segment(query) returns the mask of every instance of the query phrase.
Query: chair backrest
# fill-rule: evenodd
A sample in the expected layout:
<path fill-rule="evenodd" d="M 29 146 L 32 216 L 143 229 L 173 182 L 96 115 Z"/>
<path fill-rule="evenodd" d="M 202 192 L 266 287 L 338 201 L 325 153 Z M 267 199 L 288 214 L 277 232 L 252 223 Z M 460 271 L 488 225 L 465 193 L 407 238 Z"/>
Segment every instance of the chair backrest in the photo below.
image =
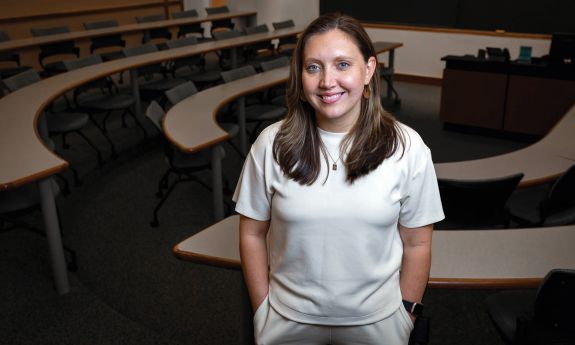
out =
<path fill-rule="evenodd" d="M 165 113 L 161 106 L 155 101 L 152 101 L 148 107 L 145 112 L 146 116 L 156 127 L 160 132 L 164 132 L 163 131 L 161 123 L 163 117 Z"/>
<path fill-rule="evenodd" d="M 211 23 L 211 28 L 210 30 L 212 34 L 217 31 L 224 30 L 233 29 L 234 25 L 231 19 L 222 19 L 220 20 L 213 20 Z M 231 12 L 227 6 L 222 6 L 218 7 L 209 7 L 205 9 L 208 15 L 227 13 Z"/>
<path fill-rule="evenodd" d="M 573 165 L 554 182 L 546 198 L 541 205 L 540 209 L 542 214 L 540 215 L 545 218 L 553 213 L 562 211 L 569 208 L 575 208 L 575 165 Z"/>
<path fill-rule="evenodd" d="M 98 21 L 94 22 L 87 22 L 83 23 L 84 28 L 87 30 L 103 29 L 104 28 L 117 27 L 119 23 L 115 20 L 111 19 L 111 20 Z"/>
<path fill-rule="evenodd" d="M 198 17 L 198 13 L 197 10 L 193 9 L 192 10 L 188 10 L 179 12 L 172 13 L 172 18 L 176 19 L 185 18 Z"/>
<path fill-rule="evenodd" d="M 295 27 L 295 25 L 294 21 L 290 19 L 291 20 L 287 20 L 279 22 L 273 22 L 272 25 L 274 28 L 274 30 L 284 29 L 286 28 Z"/>
<path fill-rule="evenodd" d="M 3 31 L 0 31 L 0 42 L 5 42 L 10 40 L 10 38 L 7 32 Z"/>
<path fill-rule="evenodd" d="M 291 20 L 287 20 L 279 22 L 273 22 L 272 25 L 274 28 L 274 30 L 278 30 L 283 29 L 295 27 L 295 25 L 294 21 L 290 19 Z M 279 39 L 278 48 L 279 48 L 283 45 L 287 45 L 296 44 L 297 42 L 297 36 L 293 35 L 295 36 L 284 37 Z"/>
<path fill-rule="evenodd" d="M 8 78 L 2 80 L 7 89 L 11 92 L 17 91 L 17 90 L 32 84 L 41 80 L 40 75 L 34 70 L 30 69 L 18 74 Z"/>
<path fill-rule="evenodd" d="M 142 45 L 126 48 L 122 50 L 122 51 L 125 57 L 129 57 L 141 55 L 151 53 L 157 52 L 158 50 L 157 46 L 153 44 L 146 44 Z"/>
<path fill-rule="evenodd" d="M 261 62 L 260 65 L 263 71 L 267 71 L 278 68 L 286 66 L 288 66 L 290 62 L 290 59 L 286 56 L 282 56 L 282 57 L 271 60 Z"/>
<path fill-rule="evenodd" d="M 165 20 L 165 19 L 164 15 L 160 14 L 156 15 L 140 16 L 136 16 L 136 22 L 138 23 L 142 23 L 160 21 Z"/>
<path fill-rule="evenodd" d="M 259 25 L 251 27 L 246 27 L 244 31 L 248 35 L 252 34 L 269 32 L 269 28 L 268 28 L 267 24 L 262 24 L 260 25 Z"/>
<path fill-rule="evenodd" d="M 236 30 L 230 30 L 228 31 L 217 31 L 212 34 L 215 40 L 220 40 L 234 38 L 242 36 L 242 33 Z"/>
<path fill-rule="evenodd" d="M 33 28 L 32 27 L 31 32 L 34 37 L 39 37 L 43 36 L 59 34 L 68 33 L 70 32 L 68 27 L 66 26 L 57 26 L 59 27 L 41 28 Z"/>
<path fill-rule="evenodd" d="M 67 70 L 69 71 L 81 68 L 100 63 L 104 60 L 98 55 L 90 55 L 88 56 L 73 60 L 69 60 L 63 61 L 64 64 Z"/>
<path fill-rule="evenodd" d="M 164 92 L 166 96 L 172 105 L 174 105 L 178 103 L 182 100 L 198 92 L 198 90 L 193 82 L 189 81 L 181 84 L 171 89 Z"/>
<path fill-rule="evenodd" d="M 9 61 L 15 62 L 18 65 L 20 65 L 20 58 L 18 54 L 13 52 L 0 52 L 0 62 L 4 62 Z M 5 32 L 4 31 L 0 31 L 0 42 L 5 42 L 10 40 L 10 39 L 9 35 Z"/>
<path fill-rule="evenodd" d="M 103 36 L 91 38 L 92 43 L 90 48 L 91 54 L 97 49 L 108 47 L 125 47 L 125 42 L 122 38 L 121 34 L 115 34 L 111 35 Z M 111 19 L 113 20 L 108 20 L 92 22 L 87 22 L 83 24 L 84 28 L 87 30 L 92 30 L 116 27 L 118 26 L 118 21 Z"/>
<path fill-rule="evenodd" d="M 75 46 L 75 42 L 73 41 L 66 41 L 55 43 L 43 45 L 40 46 L 41 51 L 39 57 L 39 62 L 43 67 L 43 60 L 49 56 L 60 55 L 67 55 L 71 54 L 79 57 L 79 48 Z M 34 37 L 38 37 L 51 35 L 68 33 L 70 32 L 67 26 L 57 26 L 59 27 L 41 28 L 32 28 L 31 32 Z"/>
<path fill-rule="evenodd" d="M 192 95 L 197 93 L 198 91 L 194 83 L 190 81 L 181 84 L 175 87 L 164 92 L 166 96 L 172 105 L 174 105 L 178 103 L 182 100 Z"/>
<path fill-rule="evenodd" d="M 204 29 L 201 25 L 201 23 L 193 23 L 191 24 L 184 24 L 179 26 L 179 30 L 177 36 L 181 37 L 191 33 L 198 34 L 202 37 L 204 36 Z M 195 9 L 180 12 L 172 13 L 172 18 L 176 19 L 185 18 L 189 18 L 198 17 L 198 13 Z"/>
<path fill-rule="evenodd" d="M 167 40 L 171 39 L 171 33 L 168 27 L 158 28 L 152 29 L 145 31 L 142 39 L 142 43 L 146 43 L 153 39 L 158 38 L 167 39 Z M 160 15 L 138 16 L 136 18 L 137 23 L 142 23 L 151 22 L 162 21 L 166 19 L 161 13 Z"/>
<path fill-rule="evenodd" d="M 569 269 L 553 269 L 545 277 L 537 292 L 534 309 L 535 319 L 537 323 L 559 331 L 566 331 L 571 333 L 575 333 L 575 313 L 573 313 L 575 306 L 575 300 L 574 296 L 575 290 L 575 270 Z"/>
<path fill-rule="evenodd" d="M 227 71 L 221 72 L 222 79 L 227 83 L 235 80 L 251 76 L 256 74 L 254 67 L 250 65 L 247 65 L 242 67 L 234 69 Z"/>
<path fill-rule="evenodd" d="M 188 36 L 190 37 L 186 37 L 178 39 L 167 41 L 166 43 L 169 49 L 179 48 L 181 47 L 198 44 L 197 43 L 197 38 L 193 36 Z"/>
<path fill-rule="evenodd" d="M 217 7 L 211 7 L 205 8 L 207 14 L 210 15 L 215 14 L 228 13 L 230 12 L 228 7 L 226 6 L 221 6 Z"/>
<path fill-rule="evenodd" d="M 445 223 L 449 221 L 457 223 L 463 226 L 486 226 L 504 223 L 506 215 L 506 204 L 510 196 L 524 175 L 523 173 L 516 174 L 499 178 L 486 180 L 458 180 L 438 179 L 438 183 L 444 212 L 446 217 Z"/>

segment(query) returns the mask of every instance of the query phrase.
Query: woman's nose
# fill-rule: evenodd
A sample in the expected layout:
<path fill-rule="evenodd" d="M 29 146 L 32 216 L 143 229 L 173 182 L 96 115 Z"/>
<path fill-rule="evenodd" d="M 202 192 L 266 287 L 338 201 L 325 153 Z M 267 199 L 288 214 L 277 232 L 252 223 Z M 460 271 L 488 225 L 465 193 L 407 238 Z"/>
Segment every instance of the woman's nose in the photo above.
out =
<path fill-rule="evenodd" d="M 335 85 L 335 77 L 334 73 L 331 69 L 327 68 L 322 71 L 322 73 L 320 83 L 320 87 L 329 89 Z"/>

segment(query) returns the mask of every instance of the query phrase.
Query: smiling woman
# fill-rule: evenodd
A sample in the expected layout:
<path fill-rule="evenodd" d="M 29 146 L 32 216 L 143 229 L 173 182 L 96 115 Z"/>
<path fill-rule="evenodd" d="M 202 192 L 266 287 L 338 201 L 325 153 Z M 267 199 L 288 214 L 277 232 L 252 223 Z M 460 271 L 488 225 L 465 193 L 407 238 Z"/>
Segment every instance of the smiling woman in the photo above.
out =
<path fill-rule="evenodd" d="M 351 129 L 359 116 L 362 96 L 365 87 L 369 87 L 369 82 L 375 70 L 376 60 L 372 55 L 365 61 L 357 46 L 348 35 L 338 29 L 312 36 L 307 43 L 304 52 L 304 66 L 302 74 L 303 91 L 306 99 L 315 110 L 315 114 L 318 125 L 321 129 L 332 132 L 345 133 Z"/>
<path fill-rule="evenodd" d="M 301 344 L 351 343 L 374 344 L 407 344 L 429 275 L 432 224 L 443 218 L 436 178 L 429 150 L 415 131 L 398 122 L 381 108 L 376 53 L 367 33 L 355 19 L 341 14 L 327 14 L 313 21 L 299 37 L 292 60 L 287 94 L 288 112 L 286 119 L 266 128 L 255 142 L 245 162 L 234 197 L 240 218 L 240 253 L 243 271 L 253 308 L 256 344 L 280 344 L 288 340 Z"/>

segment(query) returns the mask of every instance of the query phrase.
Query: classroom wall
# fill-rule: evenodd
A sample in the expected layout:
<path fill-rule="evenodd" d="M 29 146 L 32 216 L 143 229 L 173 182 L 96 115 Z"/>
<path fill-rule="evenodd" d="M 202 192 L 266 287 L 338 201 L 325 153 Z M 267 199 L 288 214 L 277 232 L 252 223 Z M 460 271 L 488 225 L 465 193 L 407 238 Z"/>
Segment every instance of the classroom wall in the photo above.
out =
<path fill-rule="evenodd" d="M 524 45 L 533 47 L 532 56 L 541 56 L 548 53 L 550 45 L 550 39 L 516 38 L 512 37 L 455 33 L 431 32 L 391 29 L 367 28 L 367 32 L 373 40 L 401 42 L 405 45 L 395 51 L 395 73 L 434 78 L 441 78 L 444 64 L 441 58 L 447 55 L 454 55 L 477 54 L 477 50 L 488 46 L 493 47 L 508 48 L 512 59 L 517 58 L 520 46 Z M 386 53 L 381 55 L 382 60 L 387 61 Z"/>
<path fill-rule="evenodd" d="M 257 24 L 267 24 L 271 30 L 273 30 L 272 23 L 290 19 L 294 20 L 296 25 L 306 25 L 319 15 L 319 0 L 228 0 L 228 6 L 233 10 L 254 10 L 258 12 L 257 19 Z"/>

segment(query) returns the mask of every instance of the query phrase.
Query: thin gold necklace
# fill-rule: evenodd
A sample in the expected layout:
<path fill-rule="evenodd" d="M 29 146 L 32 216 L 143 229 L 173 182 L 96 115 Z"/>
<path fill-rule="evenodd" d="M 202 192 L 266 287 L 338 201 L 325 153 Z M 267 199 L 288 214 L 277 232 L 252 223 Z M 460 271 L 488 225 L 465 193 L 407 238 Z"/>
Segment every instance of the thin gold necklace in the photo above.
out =
<path fill-rule="evenodd" d="M 338 167 L 337 164 L 340 161 L 341 157 L 341 151 L 337 160 L 334 160 L 326 146 L 325 150 L 327 151 L 327 152 L 330 158 L 333 162 L 332 166 L 332 170 L 336 171 Z"/>

